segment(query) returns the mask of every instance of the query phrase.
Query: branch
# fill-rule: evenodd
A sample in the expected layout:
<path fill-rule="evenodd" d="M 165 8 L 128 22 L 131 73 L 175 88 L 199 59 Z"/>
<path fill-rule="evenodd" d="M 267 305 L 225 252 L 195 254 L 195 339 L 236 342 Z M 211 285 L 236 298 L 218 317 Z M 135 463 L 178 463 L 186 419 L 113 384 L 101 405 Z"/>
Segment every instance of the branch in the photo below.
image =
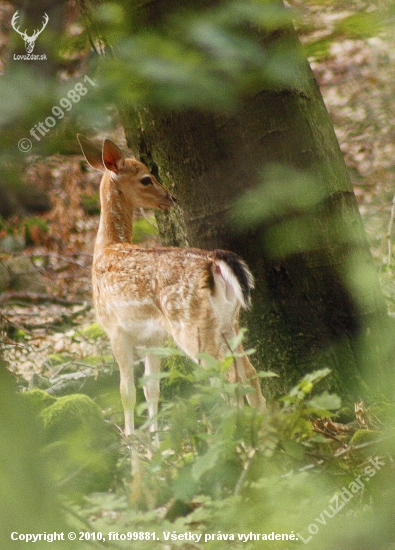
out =
<path fill-rule="evenodd" d="M 0 294 L 0 305 L 3 304 L 15 301 L 25 301 L 35 303 L 49 302 L 57 304 L 70 306 L 83 304 L 86 302 L 83 300 L 78 300 L 74 301 L 63 298 L 53 295 L 39 293 L 19 291 L 13 292 L 6 292 Z"/>

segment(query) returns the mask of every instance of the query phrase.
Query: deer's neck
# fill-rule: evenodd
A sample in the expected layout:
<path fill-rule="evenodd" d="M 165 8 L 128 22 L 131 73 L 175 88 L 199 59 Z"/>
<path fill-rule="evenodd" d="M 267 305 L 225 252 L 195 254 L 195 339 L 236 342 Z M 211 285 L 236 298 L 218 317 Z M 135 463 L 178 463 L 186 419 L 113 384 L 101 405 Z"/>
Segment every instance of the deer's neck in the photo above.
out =
<path fill-rule="evenodd" d="M 101 252 L 105 246 L 116 243 L 130 243 L 132 240 L 134 205 L 127 201 L 122 193 L 111 180 L 110 173 L 107 169 L 103 176 L 100 187 L 100 202 L 101 208 L 100 221 L 95 246 L 95 255 Z"/>

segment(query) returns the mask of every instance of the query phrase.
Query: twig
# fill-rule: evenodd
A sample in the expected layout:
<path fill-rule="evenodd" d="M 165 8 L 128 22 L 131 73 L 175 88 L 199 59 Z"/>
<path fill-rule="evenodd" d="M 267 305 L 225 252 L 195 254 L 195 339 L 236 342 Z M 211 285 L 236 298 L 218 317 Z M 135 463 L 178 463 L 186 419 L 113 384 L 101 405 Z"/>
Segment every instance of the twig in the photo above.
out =
<path fill-rule="evenodd" d="M 53 253 L 49 253 L 47 254 L 39 254 L 40 257 L 53 257 L 71 264 L 76 265 L 85 269 L 90 269 L 90 265 L 86 265 L 78 261 L 59 254 Z M 39 255 L 35 254 L 32 254 L 33 257 L 37 257 Z M 88 256 L 92 257 L 92 254 Z"/>
<path fill-rule="evenodd" d="M 72 306 L 73 305 L 80 305 L 85 303 L 85 301 L 81 300 L 74 301 L 53 295 L 39 293 L 19 291 L 12 292 L 6 292 L 0 294 L 0 305 L 6 303 L 17 301 L 25 301 L 34 303 L 49 302 L 57 304 Z"/>
<path fill-rule="evenodd" d="M 252 448 L 248 454 L 248 458 L 246 463 L 245 464 L 241 475 L 237 483 L 234 491 L 234 495 L 237 496 L 239 495 L 242 489 L 248 473 L 252 465 L 253 461 L 253 459 L 256 453 L 256 448 Z"/>
<path fill-rule="evenodd" d="M 73 254 L 73 256 L 86 256 L 89 258 L 90 262 L 88 265 L 86 265 L 76 260 L 70 258 L 64 255 L 59 254 L 51 252 L 47 253 L 43 253 L 33 252 L 35 253 L 24 254 L 24 256 L 31 258 L 38 258 L 36 257 L 44 258 L 48 258 L 52 257 L 74 265 L 76 265 L 85 269 L 90 269 L 90 265 L 93 255 L 90 253 L 85 253 L 81 252 L 77 254 Z M 20 253 L 9 253 L 10 255 L 15 256 L 20 256 Z"/>
<path fill-rule="evenodd" d="M 309 464 L 298 469 L 297 472 L 299 473 L 311 470 L 328 462 L 332 460 L 339 458 L 348 453 L 357 451 L 361 449 L 367 448 L 376 444 L 384 441 L 391 438 L 388 436 L 386 437 L 382 437 L 371 441 L 365 442 L 355 446 L 350 446 L 335 453 L 328 458 L 328 460 L 320 459 L 314 464 Z M 293 470 L 281 476 L 284 477 L 288 477 L 296 472 Z"/>
<path fill-rule="evenodd" d="M 1 325 L 2 327 L 9 326 L 7 327 L 12 327 L 15 329 L 21 330 L 32 335 L 33 335 L 33 330 L 32 332 L 31 327 L 27 327 L 27 326 L 20 323 L 20 322 L 16 321 L 5 315 L 2 315 L 1 320 Z"/>
<path fill-rule="evenodd" d="M 324 435 L 324 436 L 334 440 L 339 443 L 341 443 L 341 440 L 336 436 L 329 433 L 327 432 L 329 431 L 325 431 L 315 426 L 311 429 L 315 432 Z"/>

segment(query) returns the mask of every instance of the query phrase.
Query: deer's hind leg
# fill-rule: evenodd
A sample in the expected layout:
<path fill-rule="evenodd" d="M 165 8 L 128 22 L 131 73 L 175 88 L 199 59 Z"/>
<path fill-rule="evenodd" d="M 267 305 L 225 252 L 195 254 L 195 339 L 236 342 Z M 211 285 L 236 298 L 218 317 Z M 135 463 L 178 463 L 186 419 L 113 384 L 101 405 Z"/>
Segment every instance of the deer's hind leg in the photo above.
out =
<path fill-rule="evenodd" d="M 259 376 L 256 370 L 249 360 L 247 355 L 242 355 L 234 358 L 234 361 L 227 374 L 227 377 L 230 382 L 240 382 L 250 385 L 253 391 L 246 394 L 246 398 L 250 406 L 260 411 L 264 410 L 266 405 L 266 401 L 262 393 Z M 240 345 L 237 352 L 243 354 L 244 350 Z"/>
<path fill-rule="evenodd" d="M 224 359 L 230 349 L 229 342 L 237 335 L 237 330 L 228 326 L 222 327 L 217 323 L 213 323 L 203 330 L 197 323 L 191 323 L 188 325 L 184 325 L 182 331 L 173 331 L 172 335 L 174 340 L 183 351 L 195 361 L 199 353 L 204 352 L 220 361 Z M 228 380 L 233 383 L 240 382 L 249 384 L 253 391 L 246 394 L 246 399 L 250 405 L 260 411 L 264 410 L 266 402 L 261 390 L 260 381 L 257 372 L 245 354 L 241 343 L 237 349 L 237 355 L 227 374 Z"/>

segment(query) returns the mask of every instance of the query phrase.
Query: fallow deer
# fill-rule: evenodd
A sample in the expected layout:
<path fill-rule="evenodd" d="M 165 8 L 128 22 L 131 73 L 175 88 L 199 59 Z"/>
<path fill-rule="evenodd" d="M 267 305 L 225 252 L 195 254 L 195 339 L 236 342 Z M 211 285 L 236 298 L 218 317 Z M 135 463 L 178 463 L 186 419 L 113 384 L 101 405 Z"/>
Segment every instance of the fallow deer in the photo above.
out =
<path fill-rule="evenodd" d="M 207 251 L 194 248 L 161 247 L 145 248 L 132 244 L 133 214 L 137 207 L 165 210 L 173 206 L 175 200 L 150 172 L 146 166 L 134 158 L 125 158 L 121 150 L 111 141 L 106 138 L 101 149 L 83 136 L 78 135 L 83 154 L 91 166 L 104 172 L 100 186 L 101 215 L 94 251 L 92 274 L 94 303 L 98 319 L 108 334 L 112 349 L 120 368 L 120 391 L 124 411 L 126 436 L 133 433 L 136 396 L 134 377 L 135 349 L 140 346 L 150 347 L 161 345 L 170 335 L 178 346 L 195 361 L 201 351 L 220 360 L 228 353 L 228 341 L 237 335 L 239 310 L 249 306 L 253 278 L 245 263 L 234 253 L 221 250 Z M 233 364 L 228 373 L 228 380 L 246 382 L 254 389 L 246 395 L 250 405 L 262 411 L 265 403 L 256 371 L 239 344 Z M 145 376 L 144 393 L 147 401 L 151 432 L 157 432 L 156 416 L 158 408 L 160 359 L 151 353 L 145 356 Z"/>

